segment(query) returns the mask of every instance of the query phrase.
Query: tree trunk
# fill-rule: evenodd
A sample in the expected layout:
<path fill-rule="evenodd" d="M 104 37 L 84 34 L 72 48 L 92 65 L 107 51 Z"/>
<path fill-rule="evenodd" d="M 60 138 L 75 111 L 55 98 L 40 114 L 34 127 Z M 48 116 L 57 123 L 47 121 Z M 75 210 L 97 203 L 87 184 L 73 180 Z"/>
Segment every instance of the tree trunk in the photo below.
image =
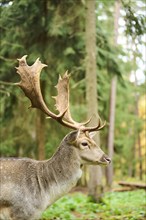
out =
<path fill-rule="evenodd" d="M 36 125 L 36 135 L 38 150 L 38 159 L 40 160 L 44 160 L 45 158 L 45 135 L 46 125 L 45 127 L 46 118 L 45 114 L 38 110 L 37 112 Z M 43 32 L 40 39 L 41 43 L 41 47 L 39 49 L 45 64 L 46 57 L 44 53 L 45 49 L 44 47 L 46 47 L 48 39 L 47 37 L 47 33 L 45 32 Z M 48 1 L 44 0 L 43 3 L 43 16 L 42 18 L 44 27 L 46 28 L 47 23 L 48 5 Z M 45 85 L 46 85 L 45 81 L 42 81 L 41 86 L 41 91 L 44 98 L 45 95 Z"/>
<path fill-rule="evenodd" d="M 142 180 L 143 180 L 143 170 L 142 161 L 142 157 L 141 144 L 140 134 L 138 134 L 138 150 L 139 164 L 139 179 Z"/>
<path fill-rule="evenodd" d="M 96 119 L 98 115 L 97 102 L 97 83 L 96 78 L 97 80 L 96 69 L 96 18 L 95 9 L 96 11 L 95 4 L 96 0 L 87 0 L 86 3 L 86 36 L 85 34 L 86 40 L 86 89 L 87 109 L 88 109 L 87 113 L 88 117 L 94 116 L 92 117 Z M 94 201 L 98 201 L 101 199 L 102 193 L 101 191 L 102 189 L 101 181 L 102 173 L 101 167 L 97 166 L 90 166 L 89 169 L 89 180 L 88 184 L 89 194 L 93 199 Z M 95 138 L 96 143 L 99 145 L 99 133 Z M 90 125 L 94 125 L 96 124 L 96 120 L 95 120 L 90 123 Z"/>
<path fill-rule="evenodd" d="M 141 145 L 140 132 L 139 134 L 138 132 L 137 143 L 136 142 L 133 150 L 134 152 L 134 156 L 138 156 L 136 154 L 136 150 L 138 150 L 139 166 L 138 165 L 139 169 L 138 171 L 139 177 L 140 181 L 141 180 L 143 179 L 142 172 L 142 158 Z M 135 113 L 137 116 L 138 118 L 139 116 L 139 112 L 138 108 L 139 100 L 139 95 L 136 91 L 135 93 Z M 134 57 L 133 56 L 134 66 L 136 63 L 136 54 L 138 50 L 137 47 L 136 42 L 135 44 L 135 48 L 136 48 L 134 52 L 133 50 L 133 55 Z M 135 87 L 139 86 L 138 85 L 138 80 L 137 78 L 136 71 L 134 71 L 135 81 Z M 136 169 L 134 165 L 133 163 L 134 171 L 134 177 L 136 172 Z M 137 146 L 138 149 L 136 149 L 136 144 Z M 133 41 L 133 45 L 134 43 L 136 41 Z"/>
<path fill-rule="evenodd" d="M 111 159 L 113 158 L 114 146 L 114 133 L 115 115 L 116 97 L 116 92 L 117 76 L 114 76 L 112 79 L 111 84 L 110 99 L 110 103 L 109 120 L 109 125 L 108 142 L 107 144 L 108 148 L 108 154 Z M 115 0 L 115 11 L 114 28 L 114 42 L 115 46 L 117 45 L 118 35 L 118 22 L 120 14 L 120 2 L 119 0 Z M 113 177 L 113 162 L 107 167 L 106 178 L 107 182 L 107 186 L 110 188 L 112 187 Z"/>
<path fill-rule="evenodd" d="M 36 135 L 38 150 L 38 159 L 40 160 L 44 160 L 45 158 L 45 124 L 46 118 L 44 113 L 43 113 L 39 110 L 37 110 L 36 119 Z M 43 81 L 42 85 L 42 89 L 41 90 L 44 97 L 45 86 L 45 82 Z"/>

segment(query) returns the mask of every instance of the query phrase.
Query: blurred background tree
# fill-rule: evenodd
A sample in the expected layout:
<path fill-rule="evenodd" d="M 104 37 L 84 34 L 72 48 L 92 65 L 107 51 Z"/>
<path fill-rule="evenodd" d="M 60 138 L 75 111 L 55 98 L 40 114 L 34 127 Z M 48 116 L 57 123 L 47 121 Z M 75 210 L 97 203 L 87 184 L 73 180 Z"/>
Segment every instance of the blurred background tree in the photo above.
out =
<path fill-rule="evenodd" d="M 19 157 L 26 156 L 34 158 L 42 159 L 50 157 L 68 130 L 62 127 L 55 122 L 52 123 L 51 119 L 45 119 L 43 115 L 35 110 L 28 110 L 29 102 L 18 88 L 12 85 L 12 82 L 20 81 L 14 67 L 18 65 L 16 60 L 25 54 L 29 54 L 28 63 L 31 65 L 38 56 L 42 62 L 48 65 L 41 76 L 43 93 L 46 101 L 53 111 L 54 101 L 50 97 L 56 93 L 54 86 L 57 82 L 58 75 L 63 73 L 67 70 L 72 73 L 71 86 L 71 110 L 76 120 L 81 121 L 86 119 L 88 112 L 86 100 L 86 88 L 87 78 L 85 77 L 86 69 L 86 47 L 85 40 L 86 14 L 87 1 L 79 0 L 71 0 L 67 1 L 55 0 L 45 0 L 41 1 L 33 0 L 1 0 L 1 16 L 0 20 L 1 38 L 1 44 L 0 59 L 1 63 L 0 82 L 0 93 L 1 97 L 0 102 L 0 138 L 1 136 L 0 148 L 1 156 L 12 156 Z M 110 91 L 111 80 L 115 75 L 117 78 L 117 86 L 115 110 L 114 135 L 113 147 L 114 151 L 113 162 L 113 167 L 114 173 L 113 180 L 123 179 L 131 177 L 142 179 L 144 178 L 145 166 L 144 167 L 145 150 L 144 121 L 146 116 L 145 107 L 145 79 L 144 60 L 145 38 L 144 21 L 145 4 L 144 0 L 131 0 L 120 1 L 121 7 L 120 12 L 118 32 L 118 45 L 115 46 L 113 42 L 114 36 L 114 14 L 115 0 L 106 1 L 102 0 L 95 0 L 96 6 L 95 12 L 96 18 L 96 72 L 97 80 L 96 87 L 98 107 L 99 114 L 103 120 L 109 121 Z M 101 147 L 107 152 L 107 144 L 109 129 L 109 125 L 100 134 Z M 89 180 L 89 173 L 87 168 L 81 183 L 86 185 Z M 103 178 L 103 186 L 105 186 L 105 178 Z"/>

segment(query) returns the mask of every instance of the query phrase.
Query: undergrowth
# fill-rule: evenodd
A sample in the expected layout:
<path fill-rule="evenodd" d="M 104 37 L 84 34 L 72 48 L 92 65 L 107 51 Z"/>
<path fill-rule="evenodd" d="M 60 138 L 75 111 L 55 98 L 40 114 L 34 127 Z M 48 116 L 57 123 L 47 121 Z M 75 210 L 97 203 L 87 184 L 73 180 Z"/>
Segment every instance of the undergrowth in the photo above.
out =
<path fill-rule="evenodd" d="M 41 220 L 119 220 L 117 219 L 126 220 L 144 220 L 146 216 L 145 208 L 146 206 L 146 195 L 144 190 L 136 190 L 138 191 L 120 192 L 114 192 L 106 193 L 104 197 L 103 198 L 103 202 L 99 204 L 91 202 L 88 196 L 83 194 L 84 193 L 74 193 L 66 195 L 51 206 L 43 213 L 43 216 Z"/>

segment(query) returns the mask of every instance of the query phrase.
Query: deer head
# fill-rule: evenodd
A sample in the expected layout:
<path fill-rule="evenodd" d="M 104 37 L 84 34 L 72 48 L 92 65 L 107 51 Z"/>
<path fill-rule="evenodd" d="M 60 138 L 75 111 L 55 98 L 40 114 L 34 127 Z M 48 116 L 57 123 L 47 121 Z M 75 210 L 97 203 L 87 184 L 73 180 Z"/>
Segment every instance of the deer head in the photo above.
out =
<path fill-rule="evenodd" d="M 20 59 L 18 59 L 19 63 L 19 67 L 16 68 L 18 73 L 21 77 L 21 81 L 18 83 L 16 83 L 24 92 L 26 96 L 30 99 L 31 103 L 31 108 L 38 108 L 48 116 L 53 119 L 57 121 L 64 126 L 76 130 L 75 132 L 70 133 L 67 137 L 68 144 L 74 146 L 78 152 L 78 154 L 82 163 L 96 164 L 100 164 L 107 165 L 111 160 L 104 153 L 96 143 L 93 139 L 93 137 L 97 131 L 101 130 L 105 126 L 104 122 L 101 126 L 101 120 L 99 119 L 97 126 L 91 127 L 85 126 L 90 122 L 91 118 L 87 122 L 79 123 L 73 120 L 70 112 L 69 99 L 69 80 L 70 76 L 67 71 L 62 78 L 61 75 L 56 86 L 58 95 L 55 97 L 56 103 L 55 105 L 57 110 L 59 111 L 59 114 L 56 114 L 49 110 L 44 101 L 41 93 L 40 84 L 40 74 L 42 69 L 48 65 L 46 65 L 41 63 L 41 62 L 38 58 L 32 66 L 28 66 L 26 60 L 27 54 Z"/>
<path fill-rule="evenodd" d="M 94 135 L 96 135 L 96 132 L 91 132 L 85 131 L 87 132 L 82 131 L 78 130 L 80 131 L 74 131 L 69 134 L 65 140 L 67 144 L 72 146 L 76 149 L 78 156 L 79 154 L 80 163 L 83 164 L 102 165 L 106 165 L 110 163 L 111 161 L 111 160 L 101 149 L 96 143 L 93 139 Z"/>

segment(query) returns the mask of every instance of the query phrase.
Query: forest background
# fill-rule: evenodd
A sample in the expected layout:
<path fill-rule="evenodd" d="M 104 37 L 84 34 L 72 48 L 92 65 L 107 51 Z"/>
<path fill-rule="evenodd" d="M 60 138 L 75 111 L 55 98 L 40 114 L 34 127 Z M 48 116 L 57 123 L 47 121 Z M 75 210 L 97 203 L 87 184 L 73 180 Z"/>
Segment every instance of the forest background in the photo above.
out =
<path fill-rule="evenodd" d="M 0 4 L 1 8 L 1 17 L 0 21 L 1 35 L 1 43 L 0 60 L 1 64 L 0 81 L 0 150 L 1 156 L 28 157 L 39 159 L 49 158 L 54 152 L 62 139 L 67 133 L 67 129 L 48 119 L 38 111 L 28 109 L 29 102 L 20 90 L 12 84 L 20 80 L 18 75 L 14 67 L 18 65 L 17 58 L 21 58 L 23 55 L 28 54 L 28 62 L 30 66 L 38 56 L 42 62 L 48 65 L 41 76 L 42 91 L 46 101 L 54 112 L 54 101 L 50 97 L 55 95 L 56 91 L 54 87 L 57 83 L 58 75 L 63 73 L 67 70 L 72 74 L 70 86 L 70 94 L 71 110 L 72 114 L 77 121 L 84 121 L 89 114 L 88 110 L 87 95 L 86 58 L 86 24 L 87 20 L 86 5 L 88 1 L 80 0 L 44 0 L 40 1 L 34 0 L 1 0 Z M 144 23 L 145 21 L 146 5 L 144 0 L 124 0 L 120 1 L 110 0 L 95 0 L 96 6 L 94 12 L 96 16 L 96 76 L 97 80 L 96 84 L 96 88 L 98 108 L 98 113 L 103 121 L 106 120 L 107 124 L 106 128 L 100 132 L 100 138 L 101 148 L 112 157 L 113 162 L 110 169 L 102 168 L 102 181 L 96 183 L 102 185 L 102 189 L 113 187 L 116 181 L 123 180 L 128 180 L 145 181 L 145 145 L 146 141 L 145 136 L 145 132 L 146 106 L 145 101 L 146 97 L 145 90 L 145 46 L 146 40 Z M 90 184 L 89 178 L 91 171 L 86 166 L 81 181 L 77 184 L 86 186 Z M 115 3 L 119 3 L 119 13 L 117 31 L 117 42 L 114 41 L 115 35 Z M 112 130 L 113 144 L 109 144 L 110 124 L 110 117 L 113 112 L 112 107 L 115 108 L 114 121 L 114 125 Z M 112 80 L 116 77 L 115 101 L 115 106 L 110 106 L 113 98 L 111 94 Z"/>

